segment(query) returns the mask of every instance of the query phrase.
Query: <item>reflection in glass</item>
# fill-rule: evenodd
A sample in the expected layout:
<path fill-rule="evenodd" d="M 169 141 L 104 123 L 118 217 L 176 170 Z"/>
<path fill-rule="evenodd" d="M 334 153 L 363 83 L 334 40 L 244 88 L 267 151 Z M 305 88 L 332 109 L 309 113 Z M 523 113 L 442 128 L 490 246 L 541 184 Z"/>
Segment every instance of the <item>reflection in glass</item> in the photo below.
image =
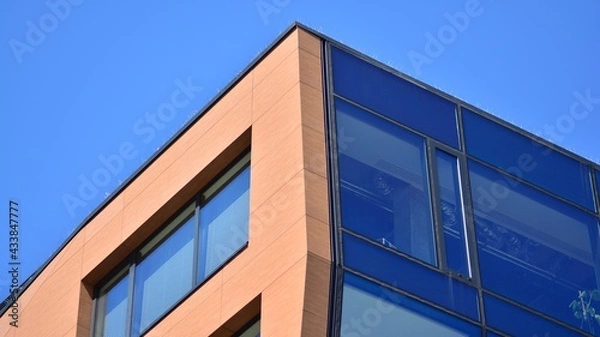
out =
<path fill-rule="evenodd" d="M 480 336 L 481 332 L 478 328 L 458 318 L 451 316 L 420 302 L 416 301 L 352 274 L 346 272 L 344 279 L 342 306 L 341 336 L 345 337 L 368 336 L 380 337 L 385 336 L 440 336 L 449 337 Z"/>
<path fill-rule="evenodd" d="M 144 259 L 136 268 L 135 273 L 133 324 L 133 335 L 136 336 L 145 329 L 192 288 L 193 280 L 193 245 L 195 217 L 192 216 Z"/>
<path fill-rule="evenodd" d="M 437 182 L 439 191 L 441 208 L 446 256 L 446 260 L 448 268 L 466 277 L 470 277 L 470 272 L 465 232 L 466 233 L 462 202 L 462 196 L 460 187 L 459 176 L 458 162 L 457 158 L 443 151 L 437 150 L 436 155 L 438 178 Z"/>
<path fill-rule="evenodd" d="M 344 262 L 347 267 L 379 280 L 391 286 L 402 289 L 443 307 L 460 313 L 475 320 L 479 320 L 478 297 L 476 289 L 464 282 L 459 281 L 447 275 L 431 269 L 402 257 L 395 253 L 381 248 L 367 241 L 348 234 L 343 234 L 343 246 Z"/>
<path fill-rule="evenodd" d="M 467 153 L 487 162 L 516 176 L 532 183 L 566 199 L 578 204 L 590 210 L 594 210 L 589 167 L 580 162 L 501 125 L 463 108 L 464 129 Z"/>
<path fill-rule="evenodd" d="M 335 93 L 360 104 L 400 123 L 434 138 L 454 148 L 458 148 L 458 133 L 456 111 L 456 105 L 442 97 L 405 80 L 387 71 L 366 62 L 337 48 L 332 48 L 333 68 L 333 89 Z"/>
<path fill-rule="evenodd" d="M 198 279 L 202 280 L 212 273 L 248 242 L 249 207 L 249 178 L 250 168 L 248 167 L 200 209 L 200 245 Z"/>
<path fill-rule="evenodd" d="M 496 329 L 504 332 L 512 336 L 536 336 L 543 337 L 548 336 L 573 337 L 582 335 L 569 330 L 539 316 L 517 307 L 490 295 L 484 294 L 484 300 L 486 315 L 486 320 L 488 325 Z M 498 335 L 488 333 L 488 336 L 496 336 Z"/>
<path fill-rule="evenodd" d="M 336 100 L 338 153 L 340 172 L 342 225 L 347 228 L 377 241 L 382 244 L 411 255 L 433 265 L 437 264 L 425 155 L 424 139 L 376 116 L 338 99 Z"/>
<path fill-rule="evenodd" d="M 98 301 L 97 310 L 100 312 L 96 314 L 96 320 L 95 325 L 96 327 L 94 336 L 112 336 L 117 337 L 126 336 L 127 316 L 128 290 L 129 280 L 129 276 L 127 273 L 123 278 L 116 283 L 113 287 L 107 290 L 102 290 Z"/>
<path fill-rule="evenodd" d="M 475 162 L 469 162 L 470 175 L 474 206 L 479 262 L 483 286 L 523 304 L 578 327 L 580 323 L 568 305 L 576 298 L 580 290 L 597 289 L 597 278 L 594 266 L 598 257 L 598 222 L 596 218 L 554 198 Z"/>

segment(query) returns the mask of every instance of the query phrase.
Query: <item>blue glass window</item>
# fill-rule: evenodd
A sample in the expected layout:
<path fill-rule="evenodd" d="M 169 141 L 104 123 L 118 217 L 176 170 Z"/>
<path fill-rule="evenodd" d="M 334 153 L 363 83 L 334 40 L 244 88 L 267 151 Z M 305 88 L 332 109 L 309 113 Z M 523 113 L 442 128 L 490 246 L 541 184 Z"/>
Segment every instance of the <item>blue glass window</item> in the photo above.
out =
<path fill-rule="evenodd" d="M 471 161 L 469 168 L 473 202 L 480 271 L 484 287 L 575 326 L 579 324 L 568 304 L 577 298 L 579 290 L 589 290 L 597 288 L 595 265 L 598 255 L 598 222 L 596 218 L 563 202 L 482 165 Z"/>
<path fill-rule="evenodd" d="M 478 307 L 478 297 L 475 289 L 465 283 L 455 280 L 448 276 L 418 264 L 366 241 L 344 233 L 343 238 L 343 246 L 344 262 L 347 267 L 375 278 L 387 284 L 404 290 L 449 309 L 456 311 L 475 320 L 479 320 Z"/>
<path fill-rule="evenodd" d="M 133 320 L 133 335 L 136 336 L 145 329 L 174 304 L 180 300 L 193 286 L 193 260 L 194 244 L 193 246 L 195 217 L 191 217 L 169 237 L 150 253 L 135 269 L 134 303 Z"/>
<path fill-rule="evenodd" d="M 387 246 L 411 255 L 433 265 L 437 265 L 436 251 L 427 174 L 424 139 L 353 105 L 338 99 L 336 103 L 336 111 L 338 150 L 340 174 L 341 194 L 342 226 L 366 236 Z"/>
<path fill-rule="evenodd" d="M 415 129 L 458 149 L 458 138 L 456 112 L 455 104 L 418 86 L 332 46 L 333 72 L 334 90 L 336 94 L 343 96 L 405 125 Z"/>
<path fill-rule="evenodd" d="M 200 221 L 201 239 L 200 246 L 202 251 L 199 258 L 198 279 L 202 280 L 212 273 L 246 244 L 248 240 L 249 214 L 249 179 L 250 168 L 248 167 L 215 196 L 208 200 L 200 211 Z"/>
<path fill-rule="evenodd" d="M 383 287 L 359 277 L 345 272 L 344 281 L 342 305 L 341 336 L 345 337 L 368 336 L 378 337 L 385 336 L 442 336 L 447 337 L 482 336 L 479 328 L 467 322 Z"/>
<path fill-rule="evenodd" d="M 537 336 L 541 337 L 550 336 L 559 336 L 563 337 L 576 336 L 581 336 L 581 335 L 558 325 L 532 313 L 489 295 L 484 294 L 484 303 L 486 319 L 487 324 L 495 329 L 500 330 L 513 336 Z M 498 336 L 494 334 L 490 335 L 488 332 L 488 336 Z"/>
<path fill-rule="evenodd" d="M 538 143 L 503 126 L 466 109 L 463 109 L 464 128 L 467 153 L 487 162 L 516 176 L 591 210 L 595 210 L 591 186 L 590 171 L 587 166 L 569 157 Z"/>
<path fill-rule="evenodd" d="M 465 223 L 463 215 L 462 195 L 459 178 L 459 170 L 457 158 L 441 150 L 436 150 L 436 159 L 438 178 L 437 184 L 439 193 L 443 226 L 443 233 L 445 245 L 445 257 L 448 268 L 466 277 L 470 277 L 470 271 L 467 247 L 466 232 Z"/>
<path fill-rule="evenodd" d="M 119 275 L 115 278 L 118 280 L 115 284 L 108 284 L 105 289 L 100 291 L 100 295 L 97 300 L 94 336 L 97 337 L 105 336 L 124 337 L 126 336 L 128 300 L 129 274 Z"/>

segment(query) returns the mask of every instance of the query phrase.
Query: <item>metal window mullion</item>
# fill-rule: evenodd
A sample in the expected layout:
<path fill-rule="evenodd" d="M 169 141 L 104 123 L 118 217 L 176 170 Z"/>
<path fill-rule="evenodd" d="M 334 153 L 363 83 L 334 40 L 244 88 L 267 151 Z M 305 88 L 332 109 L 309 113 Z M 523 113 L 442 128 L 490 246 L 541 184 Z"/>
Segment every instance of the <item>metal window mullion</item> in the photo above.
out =
<path fill-rule="evenodd" d="M 469 278 L 472 279 L 474 274 L 473 269 L 473 259 L 471 251 L 477 249 L 472 243 L 469 236 L 469 232 L 471 232 L 468 225 L 467 215 L 470 211 L 466 206 L 467 204 L 465 200 L 467 194 L 469 194 L 469 191 L 464 189 L 463 186 L 465 177 L 463 171 L 465 166 L 462 161 L 460 156 L 456 156 L 457 180 L 457 187 L 459 194 L 459 201 L 460 205 L 458 205 L 461 209 L 462 217 L 461 221 L 462 223 L 464 234 L 464 243 L 467 261 L 468 275 Z"/>
<path fill-rule="evenodd" d="M 456 110 L 457 124 L 457 128 L 459 144 L 459 148 L 460 152 L 466 154 L 466 142 L 463 121 L 462 106 L 458 103 Z"/>
<path fill-rule="evenodd" d="M 135 260 L 130 264 L 128 274 L 129 272 L 128 296 L 127 310 L 126 325 L 126 332 L 125 337 L 132 337 L 133 319 L 133 311 L 134 295 L 135 273 L 135 269 L 137 262 Z"/>
<path fill-rule="evenodd" d="M 598 188 L 600 185 L 600 181 L 597 180 L 597 175 L 593 166 L 589 167 L 590 173 L 590 181 L 592 185 L 592 193 L 595 200 L 595 212 L 597 213 L 597 217 L 600 210 L 600 191 Z M 600 254 L 600 246 L 598 242 L 594 243 L 596 244 L 592 244 L 592 254 L 593 254 L 592 258 L 594 266 L 594 272 L 596 280 L 596 284 L 600 286 L 600 267 L 597 263 L 596 259 Z M 597 218 L 596 227 L 596 231 L 600 231 L 600 219 Z M 593 249 L 594 245 L 596 249 Z"/>
<path fill-rule="evenodd" d="M 325 120 L 326 126 L 325 128 L 328 154 L 329 174 L 329 187 L 331 204 L 330 209 L 331 214 L 330 216 L 331 226 L 330 239 L 332 242 L 332 265 L 331 270 L 333 274 L 331 278 L 331 288 L 329 318 L 329 331 L 332 336 L 336 337 L 341 335 L 341 311 L 343 276 L 342 267 L 344 262 L 343 255 L 341 225 L 341 204 L 340 177 L 338 157 L 337 138 L 337 128 L 333 76 L 333 68 L 331 44 L 325 40 L 322 45 L 322 49 L 324 57 L 323 70 Z"/>
<path fill-rule="evenodd" d="M 192 277 L 193 287 L 197 286 L 201 282 L 198 278 L 199 254 L 199 249 L 200 215 L 201 195 L 200 193 L 196 199 L 196 206 L 194 210 L 194 215 L 195 219 L 194 230 L 193 256 Z"/>
<path fill-rule="evenodd" d="M 600 212 L 600 182 L 597 178 L 600 176 L 596 174 L 595 166 L 591 166 L 590 168 L 589 166 L 591 177 L 592 191 L 593 197 L 594 195 L 596 209 L 595 212 L 598 215 Z"/>
<path fill-rule="evenodd" d="M 436 243 L 437 265 L 440 270 L 448 270 L 446 256 L 446 249 L 444 239 L 443 219 L 441 201 L 441 192 L 438 186 L 439 178 L 436 154 L 437 149 L 433 143 L 428 139 L 426 142 L 426 156 L 425 156 L 428 175 L 428 180 L 430 195 L 431 207 L 430 211 L 432 215 L 433 219 L 434 239 Z"/>
<path fill-rule="evenodd" d="M 483 296 L 481 277 L 477 247 L 475 227 L 475 220 L 473 203 L 468 169 L 466 156 L 463 155 L 459 157 L 460 186 L 462 193 L 463 201 L 463 208 L 466 233 L 467 252 L 469 255 L 471 275 L 473 283 L 476 285 L 479 299 L 479 312 L 482 325 L 486 326 L 485 314 Z"/>

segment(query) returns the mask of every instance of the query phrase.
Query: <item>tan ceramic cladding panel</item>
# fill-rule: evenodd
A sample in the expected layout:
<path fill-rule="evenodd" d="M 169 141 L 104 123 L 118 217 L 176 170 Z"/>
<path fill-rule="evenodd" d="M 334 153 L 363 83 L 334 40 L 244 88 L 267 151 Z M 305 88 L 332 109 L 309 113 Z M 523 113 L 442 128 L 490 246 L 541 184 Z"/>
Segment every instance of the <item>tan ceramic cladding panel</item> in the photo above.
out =
<path fill-rule="evenodd" d="M 262 336 L 324 336 L 326 331 L 330 275 L 330 241 L 321 68 L 321 45 L 319 39 L 297 28 L 267 55 L 93 219 L 58 255 L 37 278 L 19 300 L 21 311 L 20 328 L 9 328 L 9 319 L 5 314 L 0 321 L 0 336 L 89 336 L 90 332 L 93 287 L 151 233 L 155 230 L 204 184 L 241 151 L 251 137 L 250 239 L 248 247 L 179 305 L 150 331 L 146 336 L 224 336 L 228 334 L 238 312 L 243 309 L 245 317 L 254 311 L 248 309 L 248 303 L 260 303 Z"/>

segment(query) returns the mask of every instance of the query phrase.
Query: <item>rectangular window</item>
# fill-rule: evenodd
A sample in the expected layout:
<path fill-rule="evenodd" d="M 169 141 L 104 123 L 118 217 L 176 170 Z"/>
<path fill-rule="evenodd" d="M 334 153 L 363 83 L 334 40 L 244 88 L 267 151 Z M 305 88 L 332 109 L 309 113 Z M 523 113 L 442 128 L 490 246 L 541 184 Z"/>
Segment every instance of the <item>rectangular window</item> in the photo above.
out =
<path fill-rule="evenodd" d="M 467 153 L 476 157 L 519 178 L 523 179 L 581 206 L 593 211 L 594 206 L 589 167 L 578 161 L 548 147 L 532 139 L 466 109 L 462 109 L 463 113 L 465 139 Z"/>
<path fill-rule="evenodd" d="M 541 317 L 516 306 L 512 305 L 493 296 L 486 294 L 484 296 L 484 304 L 486 313 L 486 317 L 488 325 L 498 330 L 500 330 L 512 336 L 552 336 L 571 337 L 581 336 L 581 334 L 569 330 Z"/>
<path fill-rule="evenodd" d="M 128 305 L 128 291 L 130 279 L 126 269 L 116 275 L 99 290 L 99 294 L 96 300 L 96 315 L 95 319 L 96 325 L 93 336 L 96 337 L 109 336 L 122 337 L 126 336 Z"/>
<path fill-rule="evenodd" d="M 349 234 L 344 234 L 342 243 L 345 266 L 351 269 L 377 279 L 389 285 L 409 292 L 448 309 L 458 312 L 475 320 L 479 320 L 478 297 L 476 289 L 470 285 L 426 267 L 402 257 L 397 254 Z"/>
<path fill-rule="evenodd" d="M 333 85 L 335 93 L 411 128 L 434 138 L 454 148 L 459 148 L 456 108 L 456 104 L 419 86 L 365 61 L 338 48 L 332 47 L 333 71 Z"/>
<path fill-rule="evenodd" d="M 436 251 L 426 162 L 425 143 L 423 138 L 339 99 L 336 101 L 337 117 L 338 151 L 341 191 L 342 226 L 387 246 L 413 256 L 432 265 L 437 265 Z"/>
<path fill-rule="evenodd" d="M 184 297 L 223 266 L 228 260 L 247 245 L 248 241 L 249 216 L 250 154 L 245 155 L 208 187 L 191 203 L 181 211 L 132 256 L 133 263 L 99 288 L 96 300 L 96 312 L 94 320 L 94 337 L 100 337 L 137 337 L 143 333 Z"/>
<path fill-rule="evenodd" d="M 467 245 L 465 221 L 464 217 L 462 199 L 462 194 L 459 177 L 460 177 L 458 159 L 454 156 L 440 150 L 436 150 L 437 178 L 438 196 L 440 205 L 441 217 L 443 228 L 443 235 L 445 247 L 445 256 L 447 267 L 452 270 L 467 278 L 471 276 Z"/>
<path fill-rule="evenodd" d="M 582 324 L 569 306 L 572 301 L 577 299 L 580 291 L 590 291 L 598 288 L 596 267 L 598 260 L 598 222 L 597 218 L 555 198 L 485 166 L 471 161 L 469 167 L 474 209 L 475 225 L 481 280 L 483 287 L 577 327 Z"/>
<path fill-rule="evenodd" d="M 200 254 L 198 272 L 198 279 L 203 280 L 210 275 L 242 246 L 248 241 L 249 213 L 249 168 L 246 168 L 226 186 L 217 193 L 210 194 L 211 190 L 204 193 L 203 197 L 206 201 L 200 211 Z"/>
<path fill-rule="evenodd" d="M 345 273 L 344 278 L 342 305 L 341 332 L 341 337 L 370 336 L 376 337 L 391 336 L 437 336 L 452 337 L 481 336 L 481 329 L 457 317 L 450 315 L 423 303 L 414 300 L 350 273 Z"/>
<path fill-rule="evenodd" d="M 133 335 L 137 335 L 143 331 L 161 315 L 188 292 L 193 288 L 193 244 L 195 220 L 193 216 L 194 208 L 189 206 L 173 223 L 178 227 L 165 239 L 137 264 L 135 269 L 133 327 Z M 149 243 L 154 246 L 155 242 Z M 142 251 L 147 250 L 143 247 Z M 182 223 L 178 222 L 183 219 Z"/>

